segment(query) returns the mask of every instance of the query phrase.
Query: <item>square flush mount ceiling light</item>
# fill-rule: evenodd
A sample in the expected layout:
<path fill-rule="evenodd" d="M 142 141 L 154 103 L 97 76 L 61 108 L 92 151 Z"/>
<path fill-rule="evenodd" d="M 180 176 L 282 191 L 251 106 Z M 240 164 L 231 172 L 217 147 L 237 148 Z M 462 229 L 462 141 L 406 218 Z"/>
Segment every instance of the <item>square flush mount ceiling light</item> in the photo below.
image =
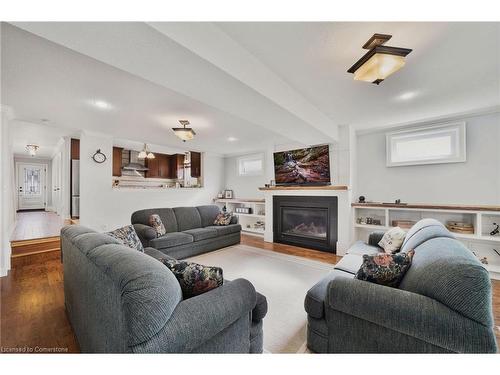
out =
<path fill-rule="evenodd" d="M 354 74 L 354 79 L 373 83 L 378 85 L 391 74 L 402 68 L 405 64 L 405 57 L 413 50 L 405 48 L 385 46 L 385 44 L 393 35 L 381 34 L 375 34 L 361 47 L 369 50 L 366 54 L 357 61 L 347 72 Z"/>
<path fill-rule="evenodd" d="M 191 123 L 187 120 L 179 120 L 179 123 L 184 127 L 178 127 L 172 128 L 176 136 L 180 138 L 183 142 L 193 139 L 195 134 L 196 134 L 192 128 L 191 127 L 185 127 Z"/>

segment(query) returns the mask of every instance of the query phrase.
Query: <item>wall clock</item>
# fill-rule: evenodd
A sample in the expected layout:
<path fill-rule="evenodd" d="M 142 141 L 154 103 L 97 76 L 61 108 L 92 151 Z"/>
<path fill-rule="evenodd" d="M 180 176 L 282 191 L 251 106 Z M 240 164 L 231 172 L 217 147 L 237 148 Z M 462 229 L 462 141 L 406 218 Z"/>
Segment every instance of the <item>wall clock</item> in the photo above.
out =
<path fill-rule="evenodd" d="M 105 154 L 100 151 L 102 150 L 98 149 L 94 154 L 92 157 L 95 162 L 98 163 L 103 163 L 105 162 L 107 158 Z"/>

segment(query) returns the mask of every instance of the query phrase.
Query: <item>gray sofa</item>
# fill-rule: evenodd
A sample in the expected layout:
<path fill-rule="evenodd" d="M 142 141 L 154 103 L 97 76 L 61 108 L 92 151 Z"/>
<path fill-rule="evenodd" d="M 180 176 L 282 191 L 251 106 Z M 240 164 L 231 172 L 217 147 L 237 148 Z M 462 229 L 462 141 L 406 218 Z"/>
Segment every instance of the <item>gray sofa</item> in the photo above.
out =
<path fill-rule="evenodd" d="M 230 226 L 213 226 L 214 221 L 220 210 L 215 204 L 195 207 L 157 208 L 140 210 L 133 213 L 131 217 L 131 221 L 144 247 L 152 247 L 177 259 L 182 259 L 221 248 L 240 243 L 241 227 L 237 221 L 237 217 L 233 216 Z M 156 233 L 153 228 L 149 226 L 149 217 L 153 214 L 158 214 L 162 220 L 167 232 L 164 236 L 156 238 Z"/>
<path fill-rule="evenodd" d="M 375 254 L 382 251 L 377 245 L 384 233 L 372 233 L 367 244 L 360 242 L 355 243 L 330 274 L 308 291 L 305 301 L 305 309 L 308 315 L 307 345 L 311 351 L 323 353 L 493 353 L 497 351 L 493 324 L 491 283 L 487 271 L 470 251 L 466 248 L 438 221 L 431 219 L 424 219 L 415 224 L 407 234 L 401 249 L 404 253 L 414 248 L 415 252 L 412 264 L 397 289 L 355 279 L 354 275 L 361 266 L 363 254 Z"/>
<path fill-rule="evenodd" d="M 65 302 L 67 313 L 79 343 L 82 352 L 123 353 L 261 353 L 263 340 L 262 321 L 267 311 L 266 298 L 257 293 L 251 283 L 244 279 L 237 279 L 201 295 L 184 300 L 178 281 L 171 271 L 157 259 L 166 257 L 164 253 L 148 247 L 144 253 L 125 247 L 109 235 L 98 233 L 82 226 L 74 225 L 65 227 L 61 230 L 61 245 L 63 257 Z"/>

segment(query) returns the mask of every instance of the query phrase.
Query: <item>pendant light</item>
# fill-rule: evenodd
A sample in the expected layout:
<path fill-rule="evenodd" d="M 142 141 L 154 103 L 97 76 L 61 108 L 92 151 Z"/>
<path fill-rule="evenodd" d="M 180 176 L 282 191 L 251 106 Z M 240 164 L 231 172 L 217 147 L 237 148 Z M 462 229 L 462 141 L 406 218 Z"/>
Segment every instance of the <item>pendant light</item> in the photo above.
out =
<path fill-rule="evenodd" d="M 155 157 L 155 156 L 152 152 L 148 150 L 147 144 L 144 144 L 143 150 L 140 151 L 138 155 L 138 158 L 141 159 L 154 159 Z"/>
<path fill-rule="evenodd" d="M 176 127 L 172 128 L 176 136 L 180 138 L 183 142 L 193 139 L 195 134 L 196 134 L 192 128 L 186 126 L 190 124 L 191 123 L 187 120 L 179 120 L 179 123 L 184 127 Z"/>

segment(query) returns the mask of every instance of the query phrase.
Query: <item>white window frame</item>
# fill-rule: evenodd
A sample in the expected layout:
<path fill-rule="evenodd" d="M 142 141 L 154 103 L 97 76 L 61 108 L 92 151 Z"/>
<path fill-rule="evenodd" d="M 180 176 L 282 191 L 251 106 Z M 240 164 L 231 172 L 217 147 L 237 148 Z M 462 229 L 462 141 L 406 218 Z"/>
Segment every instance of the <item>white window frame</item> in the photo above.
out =
<path fill-rule="evenodd" d="M 421 165 L 466 162 L 466 129 L 465 122 L 457 122 L 433 126 L 429 126 L 414 128 L 407 130 L 394 131 L 386 133 L 386 167 Z M 450 132 L 454 134 L 454 152 L 452 156 L 440 157 L 432 159 L 418 159 L 406 161 L 393 161 L 393 154 L 397 139 L 404 137 L 409 138 L 413 137 L 416 139 L 428 134 L 450 133 Z"/>
<path fill-rule="evenodd" d="M 264 155 L 261 153 L 257 154 L 255 154 L 242 156 L 237 158 L 237 165 L 236 165 L 238 176 L 242 177 L 253 176 L 259 176 L 263 174 L 264 166 Z M 261 167 L 260 171 L 252 172 L 243 172 L 242 174 L 241 166 L 242 162 L 249 161 L 256 161 L 258 160 L 262 161 L 261 162 Z"/>

